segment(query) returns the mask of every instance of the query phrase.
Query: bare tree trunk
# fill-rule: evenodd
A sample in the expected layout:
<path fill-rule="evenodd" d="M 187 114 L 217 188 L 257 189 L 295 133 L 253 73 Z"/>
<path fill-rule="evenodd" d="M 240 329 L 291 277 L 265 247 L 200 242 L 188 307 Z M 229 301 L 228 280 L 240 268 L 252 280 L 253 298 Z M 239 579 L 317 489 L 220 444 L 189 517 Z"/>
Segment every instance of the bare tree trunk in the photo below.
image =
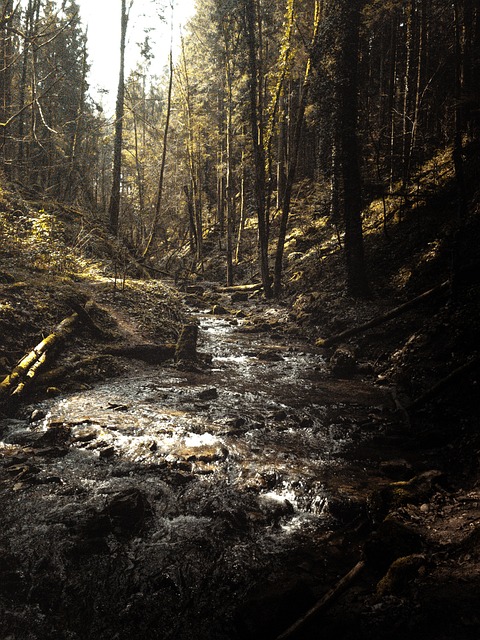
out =
<path fill-rule="evenodd" d="M 293 140 L 292 145 L 292 154 L 290 159 L 281 211 L 280 226 L 275 259 L 274 276 L 274 292 L 275 296 L 279 296 L 281 292 L 281 281 L 283 265 L 283 256 L 293 187 L 297 169 L 301 137 L 304 121 L 305 111 L 307 104 L 311 82 L 312 66 L 312 53 L 315 49 L 318 36 L 320 21 L 320 10 L 319 3 L 316 1 L 312 40 L 310 46 L 310 55 L 307 61 L 300 97 L 299 104 L 295 120 Z"/>
<path fill-rule="evenodd" d="M 356 297 L 362 297 L 367 295 L 368 291 L 364 254 L 362 222 L 362 191 L 357 132 L 358 104 L 357 106 L 358 78 L 359 34 L 361 11 L 364 0 L 344 0 L 345 29 L 343 47 L 341 54 L 341 76 L 344 80 L 340 93 L 340 122 L 342 142 L 342 160 L 345 236 L 345 252 L 347 272 L 347 288 L 350 294 Z"/>
<path fill-rule="evenodd" d="M 272 298 L 271 281 L 269 269 L 268 244 L 269 240 L 268 233 L 268 213 L 265 206 L 266 186 L 265 153 L 263 146 L 263 117 L 259 95 L 256 26 L 255 28 L 256 9 L 254 0 L 245 0 L 245 29 L 248 49 L 249 69 L 250 121 L 254 161 L 254 181 L 258 226 L 258 246 L 259 264 L 263 287 L 266 298 Z"/>
<path fill-rule="evenodd" d="M 160 217 L 163 193 L 164 179 L 166 160 L 168 137 L 171 113 L 173 78 L 174 74 L 173 61 L 173 14 L 171 26 L 172 30 L 169 57 L 169 80 L 166 111 L 165 122 L 163 137 L 163 143 L 159 182 L 158 186 L 154 217 L 151 228 L 150 234 L 145 248 L 143 252 L 143 257 L 147 256 L 156 238 L 158 222 Z M 172 6 L 172 15 L 173 13 L 173 4 Z"/>
<path fill-rule="evenodd" d="M 115 128 L 114 148 L 113 171 L 112 184 L 109 207 L 109 227 L 112 234 L 117 236 L 119 224 L 121 180 L 122 160 L 123 125 L 125 86 L 125 57 L 126 35 L 129 11 L 133 3 L 133 0 L 130 1 L 129 10 L 127 11 L 126 4 L 126 0 L 122 0 L 121 5 L 121 27 L 120 50 L 120 61 L 119 78 L 116 103 Z"/>

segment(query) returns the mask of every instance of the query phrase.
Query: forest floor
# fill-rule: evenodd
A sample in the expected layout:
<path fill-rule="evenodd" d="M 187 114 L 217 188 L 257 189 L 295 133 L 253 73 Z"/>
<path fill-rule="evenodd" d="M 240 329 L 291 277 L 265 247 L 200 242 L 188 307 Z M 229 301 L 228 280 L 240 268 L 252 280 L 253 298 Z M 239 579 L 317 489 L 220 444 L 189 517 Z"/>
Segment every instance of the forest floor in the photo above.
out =
<path fill-rule="evenodd" d="M 89 314 L 103 333 L 101 339 L 82 323 L 51 362 L 58 375 L 41 381 L 17 407 L 3 406 L 0 492 L 5 515 L 0 536 L 1 630 L 5 639 L 82 638 L 81 625 L 89 625 L 95 616 L 108 618 L 106 611 L 83 611 L 72 600 L 86 598 L 95 585 L 68 576 L 68 572 L 98 571 L 104 581 L 100 590 L 126 602 L 114 634 L 104 629 L 96 638 L 124 638 L 136 627 L 140 637 L 162 637 L 161 621 L 150 612 L 160 596 L 178 617 L 189 608 L 186 585 L 172 571 L 150 577 L 156 584 L 151 593 L 125 592 L 125 585 L 113 583 L 119 569 L 141 584 L 136 573 L 135 536 L 148 518 L 148 507 L 139 494 L 115 494 L 103 511 L 88 493 L 76 494 L 77 486 L 49 468 L 50 461 L 61 459 L 71 444 L 71 433 L 55 422 L 40 430 L 43 401 L 89 391 L 104 380 L 140 373 L 153 352 L 146 347 L 176 344 L 182 326 L 191 322 L 192 307 L 213 318 L 225 307 L 227 323 L 239 323 L 261 341 L 272 336 L 285 347 L 300 342 L 327 363 L 324 388 L 341 409 L 354 394 L 389 392 L 392 405 L 379 419 L 373 412 L 377 397 L 359 421 L 373 422 L 378 431 L 377 446 L 391 446 L 391 456 L 380 459 L 351 450 L 350 456 L 365 465 L 365 477 L 373 479 L 359 497 L 352 492 L 331 503 L 329 531 L 318 534 L 307 553 L 304 540 L 285 565 L 272 567 L 262 556 L 264 573 L 245 589 L 228 631 L 206 626 L 197 638 L 275 638 L 304 613 L 360 561 L 364 562 L 358 575 L 290 637 L 336 639 L 424 638 L 434 640 L 472 640 L 480 635 L 480 449 L 477 389 L 478 368 L 452 378 L 426 402 L 409 409 L 411 402 L 478 355 L 479 297 L 478 276 L 467 272 L 457 299 L 441 295 L 330 349 L 315 348 L 315 341 L 375 317 L 448 279 L 452 248 L 448 229 L 439 235 L 439 218 L 451 208 L 444 192 L 442 208 L 431 202 L 398 225 L 391 225 L 388 240 L 379 233 L 367 235 L 366 246 L 374 292 L 369 300 L 355 302 L 343 293 L 343 267 L 339 251 L 322 254 L 317 247 L 315 261 L 303 260 L 288 268 L 289 286 L 274 318 L 258 292 L 248 296 L 248 300 L 232 302 L 230 294 L 198 280 L 179 292 L 160 282 L 113 278 L 97 264 L 70 265 L 71 255 L 51 252 L 54 230 L 42 207 L 28 205 L 18 196 L 4 198 L 3 247 L 0 253 L 0 367 L 4 375 L 81 302 L 96 301 Z M 35 548 L 27 552 L 29 505 L 58 499 L 63 509 L 62 523 L 43 520 L 44 534 L 56 540 L 65 535 L 65 545 L 44 553 Z M 182 488 L 194 471 L 179 460 L 156 468 L 172 501 L 189 492 Z M 289 511 L 266 515 L 248 503 L 249 523 L 260 520 L 275 529 L 282 517 L 292 518 Z M 239 510 L 222 516 L 227 537 L 247 527 Z M 307 256 L 312 242 L 306 228 L 291 245 L 291 252 Z M 478 206 L 470 223 L 470 238 L 478 238 Z M 100 460 L 111 459 L 108 443 L 94 449 Z M 203 464 L 215 464 L 224 454 L 208 451 Z M 79 499 L 89 506 L 85 512 L 70 512 Z M 200 602 L 204 610 L 220 605 L 221 591 L 216 602 Z M 25 434 L 25 440 L 7 440 L 13 431 Z M 122 544 L 132 554 L 129 562 L 120 550 Z M 64 621 L 77 615 L 75 630 Z M 90 432 L 83 435 L 86 443 L 96 441 Z M 152 548 L 167 553 L 157 540 Z M 36 442 L 50 432 L 53 439 Z M 30 241 L 33 226 L 38 237 Z M 124 411 L 118 403 L 111 411 Z"/>

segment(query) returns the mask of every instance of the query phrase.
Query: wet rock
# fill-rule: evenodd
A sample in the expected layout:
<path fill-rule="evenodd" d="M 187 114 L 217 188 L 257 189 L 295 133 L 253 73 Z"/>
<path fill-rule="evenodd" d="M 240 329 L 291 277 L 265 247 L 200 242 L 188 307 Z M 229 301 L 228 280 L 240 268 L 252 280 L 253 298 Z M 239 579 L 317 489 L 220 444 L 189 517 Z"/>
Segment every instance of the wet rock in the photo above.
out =
<path fill-rule="evenodd" d="M 108 446 L 100 450 L 99 455 L 100 459 L 105 460 L 114 457 L 115 453 L 115 447 L 113 446 Z"/>
<path fill-rule="evenodd" d="M 108 517 L 115 533 L 128 535 L 133 534 L 143 529 L 152 514 L 152 508 L 147 498 L 143 492 L 136 488 L 129 488 L 113 496 L 100 515 Z"/>
<path fill-rule="evenodd" d="M 272 493 L 267 493 L 259 496 L 258 503 L 261 511 L 269 522 L 277 522 L 281 517 L 294 514 L 294 508 L 291 502 L 285 497 Z"/>
<path fill-rule="evenodd" d="M 205 292 L 205 288 L 199 285 L 190 285 L 185 288 L 185 292 L 188 294 L 192 294 L 200 296 L 204 294 Z"/>
<path fill-rule="evenodd" d="M 62 422 L 52 422 L 48 428 L 36 442 L 36 447 L 46 447 L 50 445 L 55 446 L 67 446 L 71 440 L 71 433 L 72 431 L 71 426 Z"/>
<path fill-rule="evenodd" d="M 97 438 L 100 434 L 98 428 L 94 427 L 81 427 L 74 430 L 73 435 L 72 442 L 85 444 L 91 442 Z"/>
<path fill-rule="evenodd" d="M 232 303 L 239 302 L 243 302 L 248 301 L 249 297 L 249 296 L 248 292 L 242 292 L 238 291 L 233 293 L 232 292 L 231 299 Z"/>
<path fill-rule="evenodd" d="M 334 518 L 343 524 L 346 524 L 351 522 L 365 514 L 366 506 L 365 502 L 352 496 L 339 493 L 338 495 L 333 496 L 328 499 L 328 511 Z"/>
<path fill-rule="evenodd" d="M 208 463 L 226 459 L 228 455 L 228 449 L 222 445 L 218 444 L 211 445 L 203 445 L 179 450 L 175 453 L 180 457 L 188 462 L 193 462 L 198 461 Z"/>
<path fill-rule="evenodd" d="M 238 429 L 242 427 L 246 424 L 246 419 L 243 417 L 236 417 L 230 419 L 226 421 L 226 425 L 235 429 Z"/>
<path fill-rule="evenodd" d="M 426 501 L 438 487 L 443 475 L 439 470 L 432 470 L 420 474 L 407 481 L 401 481 L 392 483 L 378 491 L 373 493 L 369 500 L 368 508 L 370 516 L 373 522 L 381 522 L 387 513 L 403 505 L 410 504 L 420 504 Z"/>
<path fill-rule="evenodd" d="M 215 315 L 227 315 L 230 313 L 229 312 L 226 308 L 219 304 L 217 304 L 213 306 L 212 310 L 212 314 Z"/>
<path fill-rule="evenodd" d="M 197 397 L 201 400 L 213 400 L 218 398 L 218 392 L 216 388 L 207 388 L 198 393 Z"/>
<path fill-rule="evenodd" d="M 49 458 L 58 458 L 63 457 L 68 454 L 68 448 L 56 447 L 46 447 L 44 448 L 36 449 L 34 453 L 38 456 Z"/>
<path fill-rule="evenodd" d="M 411 587 L 411 583 L 419 574 L 420 569 L 426 566 L 426 559 L 424 554 L 412 554 L 410 555 L 398 558 L 391 564 L 385 576 L 378 582 L 376 591 L 378 596 L 383 597 L 389 595 L 403 596 Z"/>
<path fill-rule="evenodd" d="M 283 358 L 278 352 L 274 351 L 265 351 L 257 354 L 258 359 L 262 361 L 277 362 L 283 361 Z"/>
<path fill-rule="evenodd" d="M 356 371 L 357 365 L 355 356 L 352 350 L 346 346 L 340 346 L 335 351 L 331 357 L 329 363 L 333 375 L 340 377 L 351 377 Z"/>

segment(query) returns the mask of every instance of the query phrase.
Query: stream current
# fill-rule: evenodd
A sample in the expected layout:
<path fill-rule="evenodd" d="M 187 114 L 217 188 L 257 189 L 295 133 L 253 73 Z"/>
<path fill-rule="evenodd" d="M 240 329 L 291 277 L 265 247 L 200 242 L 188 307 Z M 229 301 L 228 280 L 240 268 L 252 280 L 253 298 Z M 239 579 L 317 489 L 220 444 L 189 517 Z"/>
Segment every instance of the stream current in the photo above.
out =
<path fill-rule="evenodd" d="M 322 354 L 277 332 L 247 333 L 237 318 L 199 314 L 199 350 L 212 356 L 208 370 L 148 365 L 134 361 L 128 375 L 96 384 L 93 388 L 50 399 L 29 409 L 40 410 L 38 421 L 10 421 L 3 427 L 3 454 L 14 456 L 19 444 L 33 448 L 34 458 L 23 461 L 27 471 L 17 477 L 6 518 L 11 554 L 25 559 L 29 585 L 24 607 L 15 611 L 17 625 L 28 618 L 33 638 L 49 638 L 48 629 L 65 634 L 57 637 L 109 639 L 146 638 L 259 638 L 257 624 L 244 619 L 243 608 L 259 585 L 270 583 L 301 549 L 311 549 L 347 513 L 354 516 L 362 494 L 376 481 L 365 467 L 372 466 L 373 440 L 387 422 L 389 395 L 370 384 L 331 380 Z M 267 309 L 266 318 L 280 317 L 284 310 Z"/>

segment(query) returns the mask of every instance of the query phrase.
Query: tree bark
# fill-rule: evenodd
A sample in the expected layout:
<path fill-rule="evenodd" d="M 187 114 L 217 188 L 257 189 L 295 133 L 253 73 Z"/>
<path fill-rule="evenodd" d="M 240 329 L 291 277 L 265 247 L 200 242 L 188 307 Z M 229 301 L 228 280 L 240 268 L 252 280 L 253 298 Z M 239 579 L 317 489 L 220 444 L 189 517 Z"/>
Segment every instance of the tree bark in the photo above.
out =
<path fill-rule="evenodd" d="M 268 230 L 268 212 L 266 208 L 265 196 L 266 182 L 265 153 L 262 142 L 263 138 L 263 116 L 261 108 L 262 101 L 259 97 L 256 26 L 255 28 L 256 13 L 254 0 L 245 0 L 245 29 L 248 49 L 249 69 L 249 85 L 250 107 L 249 111 L 254 161 L 254 181 L 258 226 L 258 246 L 259 264 L 262 281 L 266 298 L 271 298 L 272 294 L 268 252 L 269 235 Z"/>
<path fill-rule="evenodd" d="M 310 53 L 307 60 L 297 113 L 294 126 L 291 157 L 289 160 L 289 165 L 282 203 L 281 209 L 280 226 L 275 259 L 274 276 L 274 294 L 278 297 L 281 292 L 284 248 L 291 202 L 292 192 L 297 170 L 301 138 L 306 108 L 310 90 L 312 70 L 313 65 L 312 60 L 312 56 L 317 44 L 320 20 L 320 10 L 319 3 L 316 1 L 315 10 L 313 33 L 310 45 Z M 293 21 L 293 6 L 292 8 L 292 23 Z"/>
<path fill-rule="evenodd" d="M 143 252 L 143 258 L 148 255 L 157 235 L 157 228 L 160 217 L 162 202 L 166 161 L 167 147 L 170 121 L 171 115 L 172 95 L 174 71 L 173 62 L 173 5 L 172 5 L 171 28 L 171 38 L 169 56 L 169 80 L 167 97 L 167 101 L 164 130 L 163 135 L 163 142 L 159 181 L 158 186 L 154 217 L 152 223 L 150 234 L 145 248 Z"/>
<path fill-rule="evenodd" d="M 109 227 L 112 234 L 116 236 L 118 234 L 120 205 L 122 158 L 123 126 L 125 86 L 125 57 L 126 35 L 128 20 L 128 13 L 126 7 L 126 0 L 122 0 L 121 7 L 121 28 L 120 51 L 120 61 L 119 78 L 116 103 L 114 148 L 113 171 L 111 193 L 109 207 Z M 133 0 L 132 0 L 129 7 L 131 7 Z"/>
<path fill-rule="evenodd" d="M 344 4 L 344 34 L 339 71 L 343 80 L 340 92 L 340 108 L 341 146 L 344 204 L 345 237 L 344 241 L 347 273 L 347 290 L 353 297 L 366 297 L 369 288 L 367 280 L 364 253 L 362 222 L 362 190 L 357 133 L 358 107 L 358 66 L 360 21 L 363 0 L 347 0 Z"/>

